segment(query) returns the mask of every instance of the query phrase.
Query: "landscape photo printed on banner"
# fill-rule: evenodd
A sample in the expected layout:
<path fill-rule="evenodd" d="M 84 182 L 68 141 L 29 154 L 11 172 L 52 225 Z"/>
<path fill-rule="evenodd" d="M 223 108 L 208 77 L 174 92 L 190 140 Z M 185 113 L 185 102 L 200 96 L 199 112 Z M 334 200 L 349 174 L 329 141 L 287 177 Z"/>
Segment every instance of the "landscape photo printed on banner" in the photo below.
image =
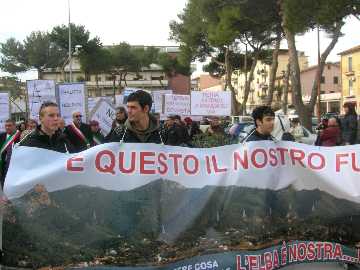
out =
<path fill-rule="evenodd" d="M 257 269 L 277 269 L 292 263 L 333 261 L 359 263 L 360 253 L 360 156 L 359 146 L 326 148 L 287 142 L 254 142 L 244 145 L 233 145 L 207 149 L 193 149 L 150 144 L 123 144 L 115 143 L 100 145 L 77 154 L 64 154 L 36 148 L 20 147 L 15 149 L 4 189 L 6 196 L 1 200 L 4 219 L 3 235 L 4 265 L 21 268 L 106 266 L 131 267 L 137 266 L 181 270 L 230 269 L 234 270 Z M 43 156 L 47 156 L 47 165 L 43 164 Z M 33 159 L 26 158 L 31 152 Z"/>

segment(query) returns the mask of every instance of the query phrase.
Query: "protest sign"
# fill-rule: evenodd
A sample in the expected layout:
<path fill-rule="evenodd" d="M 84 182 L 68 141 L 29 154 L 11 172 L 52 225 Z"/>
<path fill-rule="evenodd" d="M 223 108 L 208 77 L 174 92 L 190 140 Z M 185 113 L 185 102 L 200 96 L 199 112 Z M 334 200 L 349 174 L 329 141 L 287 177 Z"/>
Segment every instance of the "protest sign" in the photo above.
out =
<path fill-rule="evenodd" d="M 89 97 L 88 100 L 88 108 L 89 116 L 92 112 L 92 111 L 95 107 L 99 100 L 102 99 L 106 100 L 108 103 L 112 104 L 113 102 L 113 97 L 109 96 L 104 96 L 106 97 Z"/>
<path fill-rule="evenodd" d="M 58 92 L 60 112 L 62 119 L 63 117 L 67 126 L 73 122 L 72 116 L 73 112 L 80 112 L 83 116 L 82 120 L 86 123 L 86 95 L 87 97 L 85 85 L 84 83 L 69 83 L 67 84 L 58 84 Z"/>
<path fill-rule="evenodd" d="M 14 149 L 9 171 L 5 182 L 4 215 L 4 266 L 35 268 L 45 267 L 74 268 L 114 266 L 133 267 L 145 266 L 149 269 L 195 270 L 208 269 L 232 269 L 236 270 L 277 269 L 293 264 L 309 262 L 345 262 L 358 264 L 360 259 L 360 195 L 360 145 L 328 148 L 312 146 L 289 142 L 273 142 L 263 141 L 205 149 L 193 149 L 150 144 L 115 143 L 100 145 L 77 154 L 64 154 L 37 148 L 21 147 Z M 44 165 L 44 155 L 47 159 Z"/>
<path fill-rule="evenodd" d="M 55 87 L 56 89 L 55 82 L 56 81 L 50 80 L 30 80 L 26 82 L 28 101 L 29 115 L 30 119 L 39 120 L 39 111 L 41 104 L 47 101 L 56 102 Z"/>
<path fill-rule="evenodd" d="M 101 129 L 101 130 L 105 136 L 106 135 L 111 131 L 112 123 L 116 116 L 116 111 L 112 104 L 106 100 L 104 99 L 100 99 L 93 110 L 90 116 L 90 120 L 94 120 L 98 121 Z"/>
<path fill-rule="evenodd" d="M 158 113 L 162 114 L 163 112 L 163 99 L 164 95 L 169 94 L 173 94 L 173 91 L 171 90 L 154 90 L 153 92 L 152 90 L 153 104 L 152 109 L 154 113 Z"/>
<path fill-rule="evenodd" d="M 216 116 L 231 116 L 231 92 L 228 91 L 224 92 L 219 92 L 203 91 L 205 92 L 191 91 L 191 115 Z"/>
<path fill-rule="evenodd" d="M 10 119 L 10 93 L 8 92 L 0 92 L 0 132 L 4 132 L 5 130 L 5 124 L 6 120 Z"/>
<path fill-rule="evenodd" d="M 120 107 L 120 106 L 124 107 L 124 95 L 116 95 L 115 98 L 115 107 Z"/>
<path fill-rule="evenodd" d="M 188 95 L 172 95 L 167 94 L 165 95 L 164 96 L 164 114 L 167 115 L 189 115 L 190 113 L 190 96 Z"/>

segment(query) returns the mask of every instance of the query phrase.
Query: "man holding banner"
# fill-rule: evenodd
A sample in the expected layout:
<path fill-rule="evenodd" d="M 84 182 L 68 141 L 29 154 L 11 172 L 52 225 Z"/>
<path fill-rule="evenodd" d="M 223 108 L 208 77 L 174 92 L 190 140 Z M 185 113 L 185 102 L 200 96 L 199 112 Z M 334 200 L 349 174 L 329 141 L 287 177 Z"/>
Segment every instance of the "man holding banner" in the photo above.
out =
<path fill-rule="evenodd" d="M 109 140 L 109 141 L 114 142 L 143 143 L 156 143 L 158 144 L 163 143 L 163 138 L 161 137 L 159 125 L 157 121 L 150 113 L 151 108 L 152 104 L 152 98 L 150 94 L 141 90 L 139 90 L 131 94 L 130 94 L 127 100 L 128 118 L 125 123 L 124 127 L 120 126 L 115 128 Z"/>
<path fill-rule="evenodd" d="M 66 137 L 59 128 L 59 113 L 58 104 L 51 102 L 46 102 L 41 105 L 39 113 L 40 125 L 33 131 L 24 138 L 20 143 L 21 146 L 27 146 L 41 148 L 63 153 L 69 152 L 73 154 L 74 149 L 70 142 L 66 138 Z"/>
<path fill-rule="evenodd" d="M 0 172 L 1 186 L 3 189 L 6 174 L 9 166 L 12 150 L 13 145 L 19 141 L 20 135 L 20 131 L 16 129 L 16 122 L 10 119 L 5 121 L 5 133 L 0 134 Z"/>
<path fill-rule="evenodd" d="M 73 112 L 72 116 L 73 118 L 73 122 L 65 128 L 65 133 L 72 144 L 75 148 L 76 152 L 80 152 L 90 148 L 91 145 L 93 145 L 93 136 L 91 131 L 90 126 L 82 122 L 82 115 L 80 112 L 76 111 L 77 112 Z"/>

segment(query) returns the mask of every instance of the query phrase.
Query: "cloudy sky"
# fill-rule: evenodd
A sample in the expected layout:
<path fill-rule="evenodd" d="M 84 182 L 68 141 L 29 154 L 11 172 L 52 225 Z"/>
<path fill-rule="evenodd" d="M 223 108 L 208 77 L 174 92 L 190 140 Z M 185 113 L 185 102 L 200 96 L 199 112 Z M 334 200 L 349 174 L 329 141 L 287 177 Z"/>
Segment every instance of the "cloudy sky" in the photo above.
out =
<path fill-rule="evenodd" d="M 70 0 L 71 10 L 71 20 L 76 24 L 86 25 L 92 36 L 99 36 L 104 45 L 114 44 L 124 41 L 134 45 L 174 45 L 174 42 L 168 40 L 169 36 L 169 21 L 177 18 L 177 14 L 184 8 L 187 0 L 133 0 L 129 1 L 123 0 L 104 0 L 100 1 L 82 0 Z M 54 26 L 68 23 L 68 0 L 1 0 L 1 6 L 2 13 L 0 17 L 0 42 L 4 42 L 7 38 L 14 37 L 22 41 L 33 30 L 50 31 Z M 331 61 L 338 61 L 337 53 L 351 47 L 360 45 L 360 36 L 356 30 L 360 28 L 360 21 L 353 19 L 349 19 L 343 30 L 345 34 L 338 43 L 329 59 Z M 306 52 L 309 57 L 310 64 L 316 64 L 316 33 L 310 33 L 298 38 L 298 49 Z M 34 78 L 34 73 L 29 73 L 21 78 Z M 329 41 L 323 36 L 321 43 L 325 46 Z M 282 47 L 287 47 L 285 42 Z"/>

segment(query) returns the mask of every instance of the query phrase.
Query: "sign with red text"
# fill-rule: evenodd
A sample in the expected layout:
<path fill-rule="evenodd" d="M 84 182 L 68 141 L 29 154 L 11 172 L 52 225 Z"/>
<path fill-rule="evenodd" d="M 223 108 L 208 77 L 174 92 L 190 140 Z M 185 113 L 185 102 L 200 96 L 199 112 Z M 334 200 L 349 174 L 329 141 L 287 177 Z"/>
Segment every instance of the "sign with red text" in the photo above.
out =
<path fill-rule="evenodd" d="M 190 113 L 190 96 L 188 95 L 172 95 L 166 94 L 168 95 L 164 95 L 164 114 L 167 115 L 189 115 Z"/>
<path fill-rule="evenodd" d="M 224 92 L 219 92 L 205 91 L 201 92 L 197 91 L 191 91 L 191 115 L 215 116 L 231 116 L 231 92 L 228 91 Z"/>
<path fill-rule="evenodd" d="M 4 218 L 3 248 L 4 252 L 3 265 L 11 267 L 36 268 L 49 267 L 70 268 L 101 267 L 122 265 L 115 268 L 147 266 L 147 269 L 189 270 L 214 269 L 254 270 L 259 269 L 278 269 L 288 265 L 301 263 L 338 262 L 359 264 L 360 256 L 359 244 L 360 240 L 360 146 L 325 148 L 289 142 L 273 142 L 263 141 L 205 149 L 194 149 L 151 144 L 114 143 L 99 145 L 77 154 L 65 154 L 38 148 L 16 147 L 13 151 L 12 159 L 5 183 L 5 196 L 1 199 Z"/>

